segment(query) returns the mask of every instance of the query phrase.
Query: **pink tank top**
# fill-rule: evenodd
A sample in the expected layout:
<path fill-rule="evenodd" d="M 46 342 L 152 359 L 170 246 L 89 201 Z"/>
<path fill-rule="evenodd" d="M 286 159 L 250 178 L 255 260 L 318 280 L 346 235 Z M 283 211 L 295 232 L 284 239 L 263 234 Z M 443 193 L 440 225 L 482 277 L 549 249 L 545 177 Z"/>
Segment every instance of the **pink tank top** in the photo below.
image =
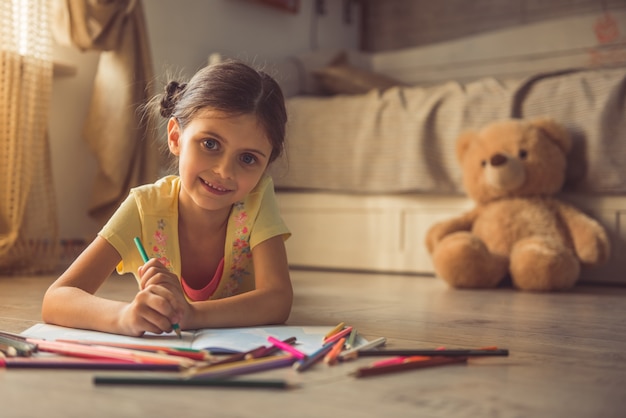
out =
<path fill-rule="evenodd" d="M 194 301 L 201 301 L 208 300 L 215 291 L 219 283 L 223 273 L 224 265 L 224 258 L 222 258 L 219 264 L 213 277 L 203 288 L 199 289 L 195 289 L 189 286 L 182 276 L 181 279 L 181 283 L 184 291 L 188 298 Z"/>

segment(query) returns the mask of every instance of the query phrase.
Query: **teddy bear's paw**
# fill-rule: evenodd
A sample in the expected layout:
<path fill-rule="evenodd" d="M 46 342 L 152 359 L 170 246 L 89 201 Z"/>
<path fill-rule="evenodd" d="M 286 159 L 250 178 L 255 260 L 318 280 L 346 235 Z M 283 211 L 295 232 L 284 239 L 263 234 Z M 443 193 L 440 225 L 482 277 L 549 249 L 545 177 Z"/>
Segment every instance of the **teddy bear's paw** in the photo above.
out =
<path fill-rule="evenodd" d="M 433 254 L 433 262 L 437 275 L 454 288 L 494 288 L 507 274 L 507 259 L 491 254 L 483 242 L 476 236 L 468 232 L 458 232 L 446 236 L 437 246 Z"/>
<path fill-rule="evenodd" d="M 610 254 L 610 242 L 604 231 L 600 231 L 595 234 L 590 233 L 586 236 L 575 241 L 576 253 L 581 262 L 586 266 L 593 266 L 600 265 L 608 261 Z"/>
<path fill-rule="evenodd" d="M 572 251 L 553 242 L 548 242 L 540 238 L 528 238 L 517 243 L 512 250 L 510 258 L 510 273 L 514 286 L 522 290 L 531 291 L 551 291 L 571 289 L 579 278 L 580 270 L 580 263 Z"/>

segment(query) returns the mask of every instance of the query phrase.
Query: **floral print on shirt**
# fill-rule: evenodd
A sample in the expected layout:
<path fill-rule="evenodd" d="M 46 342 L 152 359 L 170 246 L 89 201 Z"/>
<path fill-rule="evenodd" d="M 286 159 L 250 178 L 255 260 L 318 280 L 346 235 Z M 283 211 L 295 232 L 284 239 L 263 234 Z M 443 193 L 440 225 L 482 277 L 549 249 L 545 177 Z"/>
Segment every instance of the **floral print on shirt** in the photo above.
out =
<path fill-rule="evenodd" d="M 231 215 L 235 224 L 234 239 L 232 247 L 232 263 L 230 267 L 230 276 L 228 281 L 223 288 L 219 297 L 228 297 L 236 294 L 245 277 L 250 274 L 247 267 L 252 256 L 249 241 L 250 229 L 248 224 L 249 218 L 243 202 L 238 202 L 233 205 L 233 212 Z"/>
<path fill-rule="evenodd" d="M 173 267 L 167 256 L 166 250 L 167 246 L 167 242 L 168 236 L 164 233 L 166 224 L 164 219 L 160 219 L 157 223 L 157 228 L 154 232 L 152 237 L 154 242 L 151 246 L 151 250 L 154 258 L 157 258 L 168 270 L 173 271 Z"/>
<path fill-rule="evenodd" d="M 245 278 L 251 274 L 248 270 L 249 262 L 252 256 L 249 242 L 250 232 L 250 219 L 246 210 L 243 202 L 238 202 L 233 205 L 233 212 L 231 216 L 235 226 L 234 235 L 234 239 L 232 243 L 232 261 L 229 276 L 227 280 L 223 285 L 218 297 L 223 298 L 237 294 L 239 289 Z M 170 261 L 167 257 L 167 243 L 168 237 L 165 231 L 166 227 L 166 223 L 164 219 L 157 220 L 157 226 L 151 238 L 150 247 L 151 257 L 156 258 L 170 271 L 175 271 Z"/>

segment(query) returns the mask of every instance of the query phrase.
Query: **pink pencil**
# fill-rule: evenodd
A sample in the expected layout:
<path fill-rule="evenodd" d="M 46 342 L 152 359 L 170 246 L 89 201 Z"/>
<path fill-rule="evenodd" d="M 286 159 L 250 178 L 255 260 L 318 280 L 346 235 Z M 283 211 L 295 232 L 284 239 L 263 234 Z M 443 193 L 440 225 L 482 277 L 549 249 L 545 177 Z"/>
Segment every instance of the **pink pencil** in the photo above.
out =
<path fill-rule="evenodd" d="M 126 360 L 106 359 L 95 359 L 64 357 L 32 357 L 26 357 L 0 358 L 0 368 L 54 369 L 74 369 L 97 370 L 135 370 L 158 371 L 181 371 L 180 365 L 172 364 L 156 364 L 131 362 Z"/>
<path fill-rule="evenodd" d="M 74 357 L 97 359 L 97 358 L 123 360 L 139 363 L 162 364 L 176 364 L 182 366 L 190 366 L 194 364 L 193 360 L 185 358 L 151 353 L 143 353 L 127 349 L 113 347 L 95 346 L 91 346 L 53 341 L 33 339 L 28 338 L 28 341 L 37 345 L 38 350 L 44 352 L 49 352 Z"/>
<path fill-rule="evenodd" d="M 92 346 L 99 346 L 120 348 L 160 354 L 164 354 L 189 358 L 193 360 L 203 361 L 211 359 L 211 355 L 207 351 L 199 350 L 193 350 L 193 351 L 186 349 L 183 350 L 164 346 L 135 344 L 129 343 L 108 342 L 98 341 L 80 340 L 62 339 L 58 339 L 54 341 Z"/>
<path fill-rule="evenodd" d="M 352 330 L 354 328 L 351 326 L 349 326 L 335 334 L 325 339 L 324 339 L 323 343 L 326 344 L 331 342 L 335 342 L 342 338 L 347 336 Z"/>
<path fill-rule="evenodd" d="M 301 360 L 307 358 L 307 355 L 298 350 L 289 344 L 282 341 L 271 336 L 268 336 L 267 340 L 273 345 L 279 348 L 284 351 L 289 353 Z"/>

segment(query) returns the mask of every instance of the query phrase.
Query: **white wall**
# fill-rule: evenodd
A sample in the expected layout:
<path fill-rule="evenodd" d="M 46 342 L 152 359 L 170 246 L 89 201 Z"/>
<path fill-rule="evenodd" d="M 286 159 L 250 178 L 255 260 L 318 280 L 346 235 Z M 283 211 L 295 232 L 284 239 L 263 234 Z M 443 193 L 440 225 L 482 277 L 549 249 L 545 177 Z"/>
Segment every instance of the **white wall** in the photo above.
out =
<path fill-rule="evenodd" d="M 353 5 L 352 24 L 343 23 L 342 1 L 325 1 L 326 14 L 313 19 L 314 0 L 300 0 L 301 8 L 298 14 L 291 14 L 247 0 L 144 0 L 143 4 L 149 33 L 155 74 L 160 81 L 166 72 L 188 77 L 207 62 L 208 55 L 213 52 L 224 52 L 264 58 L 283 57 L 317 48 L 357 48 L 359 40 L 359 10 Z M 96 52 L 80 52 L 72 47 L 55 46 L 55 58 L 76 68 L 76 74 L 56 77 L 53 84 L 50 126 L 51 157 L 60 226 L 60 239 L 84 239 L 89 243 L 100 227 L 86 215 L 91 188 L 96 171 L 95 162 L 81 136 L 82 125 L 88 108 L 98 57 Z"/>

